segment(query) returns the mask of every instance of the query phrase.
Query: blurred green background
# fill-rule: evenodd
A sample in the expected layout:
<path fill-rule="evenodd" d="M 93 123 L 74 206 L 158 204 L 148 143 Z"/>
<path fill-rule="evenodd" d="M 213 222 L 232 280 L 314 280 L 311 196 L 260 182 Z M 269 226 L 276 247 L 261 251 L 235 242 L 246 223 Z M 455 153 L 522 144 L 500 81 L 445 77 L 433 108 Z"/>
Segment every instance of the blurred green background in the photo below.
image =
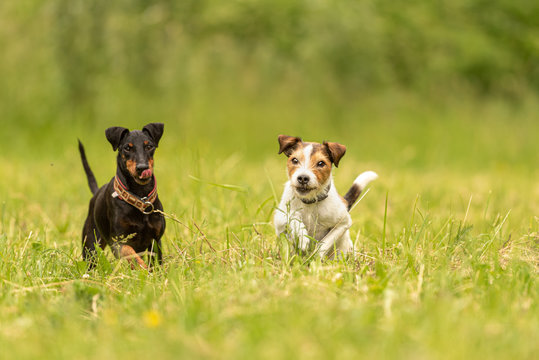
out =
<path fill-rule="evenodd" d="M 245 161 L 256 161 L 276 153 L 276 135 L 285 133 L 319 141 L 324 139 L 343 142 L 355 158 L 372 160 L 388 166 L 445 167 L 482 170 L 509 166 L 529 170 L 531 160 L 537 160 L 539 65 L 539 2 L 524 0 L 469 1 L 303 0 L 183 0 L 121 0 L 112 2 L 104 0 L 3 1 L 0 5 L 0 114 L 4 136 L 1 156 L 12 160 L 14 154 L 36 160 L 73 157 L 76 136 L 89 144 L 104 140 L 103 129 L 114 124 L 137 128 L 153 120 L 167 123 L 166 140 L 181 151 L 192 151 L 215 157 L 246 153 Z"/>

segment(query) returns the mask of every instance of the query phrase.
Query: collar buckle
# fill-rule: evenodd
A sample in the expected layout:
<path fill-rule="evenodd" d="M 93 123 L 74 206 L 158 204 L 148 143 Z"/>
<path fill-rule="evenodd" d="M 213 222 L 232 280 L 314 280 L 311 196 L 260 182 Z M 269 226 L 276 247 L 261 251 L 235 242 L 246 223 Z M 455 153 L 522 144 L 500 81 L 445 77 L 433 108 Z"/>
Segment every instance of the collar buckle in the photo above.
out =
<path fill-rule="evenodd" d="M 148 215 L 154 212 L 154 204 L 146 199 L 148 198 L 146 197 L 142 199 L 144 206 L 145 207 L 141 208 L 141 212 L 146 215 Z M 146 209 L 151 209 L 149 210 Z"/>

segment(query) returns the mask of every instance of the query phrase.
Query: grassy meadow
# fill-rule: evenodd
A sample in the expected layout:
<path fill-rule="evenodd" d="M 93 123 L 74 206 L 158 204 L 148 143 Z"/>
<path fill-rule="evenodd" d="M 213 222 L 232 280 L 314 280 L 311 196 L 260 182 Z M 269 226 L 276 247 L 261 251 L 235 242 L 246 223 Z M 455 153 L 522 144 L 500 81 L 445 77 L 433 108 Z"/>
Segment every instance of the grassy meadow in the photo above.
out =
<path fill-rule="evenodd" d="M 481 13 L 481 1 L 434 5 L 378 1 L 314 1 L 236 1 L 224 6 L 215 1 L 157 1 L 152 6 L 143 1 L 56 1 L 25 1 L 0 3 L 0 114 L 2 131 L 0 193 L 0 359 L 186 358 L 235 359 L 353 359 L 364 358 L 417 359 L 534 359 L 539 350 L 538 272 L 539 268 L 539 114 L 536 27 L 531 23 L 537 7 L 522 11 L 525 1 L 496 1 Z M 77 138 L 82 141 L 100 186 L 115 173 L 115 156 L 103 133 L 108 126 L 140 128 L 149 122 L 165 122 L 165 131 L 155 157 L 159 195 L 166 211 L 182 222 L 168 221 L 164 239 L 165 265 L 151 273 L 131 269 L 107 250 L 100 257 L 99 266 L 86 275 L 79 242 L 90 194 L 77 149 Z M 337 188 L 343 194 L 360 171 L 375 170 L 380 177 L 353 209 L 351 234 L 358 249 L 358 258 L 325 262 L 296 255 L 287 240 L 275 236 L 271 219 L 286 179 L 284 155 L 278 155 L 277 136 L 282 133 L 314 141 L 330 140 L 346 144 L 348 151 L 333 174 Z"/>

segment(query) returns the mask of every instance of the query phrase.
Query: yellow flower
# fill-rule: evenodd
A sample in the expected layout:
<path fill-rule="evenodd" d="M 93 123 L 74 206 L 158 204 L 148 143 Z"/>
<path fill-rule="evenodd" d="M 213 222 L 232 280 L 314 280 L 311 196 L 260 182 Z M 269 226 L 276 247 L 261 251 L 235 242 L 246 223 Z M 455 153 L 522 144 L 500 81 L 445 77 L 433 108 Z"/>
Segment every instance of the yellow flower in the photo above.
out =
<path fill-rule="evenodd" d="M 154 328 L 158 327 L 161 323 L 161 315 L 155 310 L 148 310 L 150 311 L 146 311 L 143 315 L 143 320 L 146 327 L 150 328 Z"/>

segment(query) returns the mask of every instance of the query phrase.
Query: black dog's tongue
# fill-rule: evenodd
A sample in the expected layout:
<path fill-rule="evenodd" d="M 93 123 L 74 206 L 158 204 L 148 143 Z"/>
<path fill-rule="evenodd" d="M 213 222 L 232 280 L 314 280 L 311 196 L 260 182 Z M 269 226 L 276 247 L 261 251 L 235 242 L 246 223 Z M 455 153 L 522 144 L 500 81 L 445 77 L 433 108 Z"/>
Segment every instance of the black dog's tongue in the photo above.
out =
<path fill-rule="evenodd" d="M 145 179 L 151 177 L 152 173 L 152 170 L 148 169 L 146 170 L 144 170 L 140 176 L 140 178 Z"/>

